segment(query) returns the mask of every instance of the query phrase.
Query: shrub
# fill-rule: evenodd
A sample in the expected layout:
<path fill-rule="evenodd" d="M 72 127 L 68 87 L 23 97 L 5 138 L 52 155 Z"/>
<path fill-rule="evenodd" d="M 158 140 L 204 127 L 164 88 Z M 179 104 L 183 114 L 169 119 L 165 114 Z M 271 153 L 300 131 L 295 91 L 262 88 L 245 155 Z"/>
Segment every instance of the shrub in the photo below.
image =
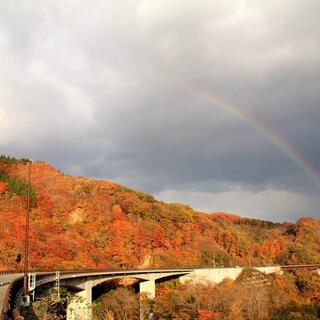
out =
<path fill-rule="evenodd" d="M 4 163 L 9 164 L 19 163 L 26 164 L 27 162 L 25 160 L 16 158 L 14 157 L 12 157 L 1 154 L 0 157 L 0 163 Z"/>
<path fill-rule="evenodd" d="M 28 191 L 28 184 L 18 179 L 8 177 L 5 173 L 1 172 L 0 173 L 0 181 L 2 181 L 6 183 L 8 187 L 8 190 L 11 196 L 14 194 L 21 196 L 27 195 Z M 32 207 L 36 207 L 36 198 L 34 190 L 31 190 L 30 195 L 30 199 Z"/>

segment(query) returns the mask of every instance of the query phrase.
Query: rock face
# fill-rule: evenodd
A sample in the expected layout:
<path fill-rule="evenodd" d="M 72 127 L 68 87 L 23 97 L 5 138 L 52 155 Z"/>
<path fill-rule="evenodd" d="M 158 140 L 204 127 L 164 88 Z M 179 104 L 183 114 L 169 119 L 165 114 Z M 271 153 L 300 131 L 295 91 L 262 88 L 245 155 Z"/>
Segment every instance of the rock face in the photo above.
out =
<path fill-rule="evenodd" d="M 247 265 L 249 254 L 252 264 L 297 263 L 314 263 L 320 261 L 320 221 L 309 218 L 300 219 L 296 224 L 282 224 L 250 219 L 226 213 L 209 214 L 197 212 L 184 204 L 165 204 L 142 192 L 138 192 L 114 183 L 71 176 L 61 173 L 46 163 L 37 162 L 32 164 L 32 187 L 36 199 L 30 215 L 30 260 L 32 268 L 39 269 L 97 268 L 169 267 L 220 266 Z M 24 238 L 24 219 L 26 204 L 25 184 L 28 170 L 27 166 L 19 161 L 7 163 L 0 161 L 0 268 L 20 268 L 15 259 L 18 254 L 23 252 Z"/>

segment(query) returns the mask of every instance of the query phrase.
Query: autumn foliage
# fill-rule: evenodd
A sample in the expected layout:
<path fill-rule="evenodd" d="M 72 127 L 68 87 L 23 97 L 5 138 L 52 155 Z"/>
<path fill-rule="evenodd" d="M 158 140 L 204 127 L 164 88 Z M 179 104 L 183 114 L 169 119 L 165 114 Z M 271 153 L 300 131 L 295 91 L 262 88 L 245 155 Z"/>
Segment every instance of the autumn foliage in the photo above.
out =
<path fill-rule="evenodd" d="M 319 320 L 320 312 L 320 275 L 311 271 L 299 273 L 286 273 L 279 275 L 267 275 L 253 269 L 245 269 L 234 282 L 228 278 L 218 284 L 208 283 L 200 283 L 187 282 L 183 284 L 176 280 L 157 283 L 156 300 L 146 300 L 134 292 L 132 288 L 123 286 L 111 289 L 97 299 L 93 305 L 95 319 L 105 319 L 107 314 L 112 315 L 114 320 L 129 319 L 127 320 L 149 319 L 162 320 L 166 319 L 201 320 L 310 320 Z M 139 307 L 144 313 L 139 315 Z"/>
<path fill-rule="evenodd" d="M 89 268 L 125 268 L 219 266 L 248 265 L 249 256 L 252 264 L 320 263 L 320 221 L 309 218 L 302 218 L 296 224 L 286 223 L 282 224 L 250 219 L 223 213 L 208 214 L 197 212 L 183 204 L 167 204 L 156 200 L 150 195 L 132 190 L 111 182 L 69 176 L 60 172 L 43 162 L 37 162 L 32 164 L 32 187 L 36 201 L 30 215 L 30 258 L 31 268 L 39 270 Z M 0 172 L 2 178 L 0 182 L 0 269 L 22 268 L 16 257 L 23 253 L 24 237 L 24 218 L 26 207 L 26 194 L 17 192 L 9 186 L 9 180 L 12 186 L 23 186 L 27 179 L 27 165 L 20 161 L 7 161 L 2 157 L 0 161 Z"/>

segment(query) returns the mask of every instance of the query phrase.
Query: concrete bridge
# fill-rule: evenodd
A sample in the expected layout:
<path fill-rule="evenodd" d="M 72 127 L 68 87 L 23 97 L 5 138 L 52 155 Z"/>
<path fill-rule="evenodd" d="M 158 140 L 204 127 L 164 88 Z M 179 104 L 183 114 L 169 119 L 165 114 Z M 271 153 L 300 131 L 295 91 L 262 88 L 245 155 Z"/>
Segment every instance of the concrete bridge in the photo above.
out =
<path fill-rule="evenodd" d="M 77 271 L 53 272 L 45 272 L 29 273 L 29 279 L 31 284 L 30 289 L 31 293 L 41 288 L 47 290 L 47 294 L 51 294 L 53 290 L 57 285 L 66 287 L 75 292 L 73 300 L 69 302 L 67 309 L 67 320 L 79 319 L 79 315 L 84 320 L 91 320 L 91 310 L 90 306 L 92 302 L 92 290 L 98 285 L 111 280 L 120 279 L 135 279 L 139 287 L 139 293 L 147 293 L 151 298 L 155 298 L 155 283 L 181 277 L 193 271 L 193 269 L 153 269 L 151 270 L 91 270 Z M 21 298 L 23 282 L 23 273 L 13 273 L 0 275 L 0 300 L 1 320 L 4 318 L 4 314 L 10 314 L 13 309 L 18 309 L 21 307 L 19 295 Z"/>
<path fill-rule="evenodd" d="M 29 274 L 30 284 L 30 293 L 40 289 L 47 290 L 47 294 L 51 294 L 56 286 L 64 286 L 74 291 L 74 298 L 68 303 L 67 310 L 67 319 L 72 320 L 76 319 L 91 320 L 91 310 L 90 306 L 93 299 L 93 291 L 96 287 L 105 282 L 117 279 L 134 279 L 138 286 L 139 293 L 147 293 L 151 298 L 155 298 L 155 283 L 177 278 L 182 282 L 190 281 L 199 283 L 204 282 L 218 283 L 227 278 L 235 280 L 244 268 L 238 267 L 234 268 L 187 269 L 161 269 L 139 270 L 90 270 L 76 271 L 54 272 L 40 272 Z M 23 285 L 23 274 L 19 273 L 3 274 L 0 273 L 0 306 L 1 314 L 0 319 L 2 320 L 5 313 L 10 314 L 12 309 L 22 307 L 19 304 L 19 294 L 21 297 L 21 289 Z M 291 266 L 274 266 L 252 267 L 267 274 L 272 273 L 280 273 L 284 270 L 293 270 L 301 268 L 315 270 L 320 268 L 320 265 L 295 265 Z"/>

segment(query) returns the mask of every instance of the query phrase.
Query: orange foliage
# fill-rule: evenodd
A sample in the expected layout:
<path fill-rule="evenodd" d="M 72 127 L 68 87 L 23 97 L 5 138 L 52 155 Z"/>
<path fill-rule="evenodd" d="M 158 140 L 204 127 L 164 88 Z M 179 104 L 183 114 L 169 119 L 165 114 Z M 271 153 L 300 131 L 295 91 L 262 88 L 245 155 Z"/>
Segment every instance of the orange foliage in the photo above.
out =
<path fill-rule="evenodd" d="M 218 319 L 219 315 L 217 312 L 208 311 L 200 310 L 198 312 L 199 320 L 214 320 Z"/>
<path fill-rule="evenodd" d="M 134 191 L 114 183 L 64 175 L 45 163 L 37 162 L 32 164 L 32 186 L 36 195 L 37 207 L 33 208 L 30 217 L 30 257 L 31 267 L 35 269 L 100 268 L 132 268 L 142 265 L 146 267 L 193 266 L 214 266 L 247 265 L 250 254 L 252 264 L 266 264 L 298 262 L 317 262 L 320 258 L 320 247 L 319 238 L 320 222 L 310 218 L 300 219 L 296 225 L 288 224 L 277 224 L 244 218 L 226 213 L 209 214 L 196 212 L 187 206 L 180 204 L 165 204 L 144 193 Z M 26 196 L 9 195 L 6 183 L 0 182 L 0 214 L 2 218 L 0 226 L 0 267 L 11 269 L 17 266 L 15 262 L 16 256 L 23 252 L 24 236 L 24 217 L 26 206 Z M 0 172 L 11 178 L 26 181 L 28 172 L 27 166 L 21 163 L 13 163 L 9 164 L 0 162 Z"/>
<path fill-rule="evenodd" d="M 0 182 L 0 194 L 4 194 L 7 190 L 7 186 L 6 183 L 5 183 L 1 181 Z"/>

